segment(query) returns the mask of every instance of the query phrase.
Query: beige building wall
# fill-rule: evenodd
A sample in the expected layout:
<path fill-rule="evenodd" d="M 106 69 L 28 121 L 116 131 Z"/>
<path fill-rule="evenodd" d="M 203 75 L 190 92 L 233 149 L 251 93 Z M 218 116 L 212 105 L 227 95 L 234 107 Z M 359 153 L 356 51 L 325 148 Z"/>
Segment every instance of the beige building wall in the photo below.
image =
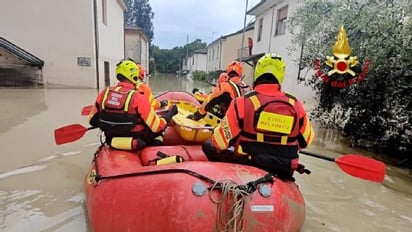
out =
<path fill-rule="evenodd" d="M 99 57 L 99 65 L 100 75 L 99 87 L 104 88 L 107 84 L 105 81 L 105 67 L 104 62 L 107 62 L 109 64 L 110 86 L 117 82 L 115 75 L 115 71 L 116 65 L 120 60 L 125 58 L 124 51 L 124 7 L 124 1 L 106 0 L 97 0 L 98 23 Z M 106 1 L 106 20 L 103 19 L 103 9 L 102 2 Z"/>
<path fill-rule="evenodd" d="M 245 47 L 247 47 L 247 38 L 249 37 L 253 37 L 253 31 L 255 30 L 248 30 L 250 31 L 245 31 L 243 45 L 242 42 L 243 32 L 231 35 L 232 36 L 227 37 L 225 42 L 223 43 L 222 56 L 223 69 L 226 69 L 227 65 L 234 60 L 238 59 L 241 55 L 244 57 L 245 53 L 244 55 L 240 54 L 240 50 Z M 253 81 L 253 68 L 246 63 L 242 63 L 243 65 L 243 73 L 244 77 L 243 79 L 246 83 L 251 84 Z"/>
<path fill-rule="evenodd" d="M 298 74 L 299 70 L 298 66 L 298 62 L 300 55 L 300 51 L 299 46 L 296 52 L 291 53 L 287 50 L 292 46 L 291 41 L 292 36 L 286 27 L 286 34 L 276 35 L 276 28 L 279 10 L 287 6 L 288 8 L 288 17 L 292 15 L 300 2 L 293 0 L 267 0 L 265 1 L 261 1 L 261 5 L 251 9 L 252 13 L 250 14 L 256 16 L 255 27 L 253 38 L 254 44 L 253 52 L 254 54 L 271 52 L 269 53 L 276 53 L 282 56 L 286 64 L 286 71 L 284 81 L 281 88 L 291 93 L 303 100 L 312 100 L 316 94 L 314 92 L 310 87 L 298 82 Z M 263 19 L 262 28 L 261 40 L 258 41 L 259 22 Z"/>
<path fill-rule="evenodd" d="M 58 0 L 2 0 L 0 10 L 0 35 L 15 44 L 43 60 L 45 64 L 43 68 L 43 76 L 47 85 L 58 85 L 80 87 L 90 87 L 95 88 L 97 82 L 96 77 L 94 27 L 93 1 L 77 0 L 66 1 Z M 102 0 L 97 0 L 99 27 L 99 42 L 100 86 L 103 86 L 103 61 L 116 62 L 123 57 L 124 46 L 123 33 L 123 10 L 119 1 L 107 0 L 107 26 L 103 26 L 102 19 L 103 13 Z M 78 57 L 84 57 L 85 64 L 91 66 L 78 66 Z"/>
<path fill-rule="evenodd" d="M 222 57 L 222 49 L 224 42 L 225 44 L 226 39 L 225 37 L 221 37 L 210 44 L 208 45 L 207 50 L 207 59 L 206 68 L 207 72 L 211 72 L 219 70 L 224 70 L 225 68 Z"/>
<path fill-rule="evenodd" d="M 125 54 L 126 58 L 131 58 L 138 63 L 142 64 L 145 67 L 146 75 L 150 73 L 149 66 L 149 43 L 148 38 L 141 29 L 135 28 L 134 28 L 127 26 L 125 29 Z"/>
<path fill-rule="evenodd" d="M 242 31 L 225 36 L 223 36 L 215 41 L 208 45 L 207 52 L 207 72 L 211 72 L 219 70 L 225 70 L 229 63 L 239 58 L 247 56 L 246 52 L 248 52 L 247 47 L 247 38 L 249 37 L 253 38 L 254 30 L 250 29 L 246 31 L 243 38 L 243 30 Z M 250 85 L 253 81 L 253 67 L 252 67 L 246 63 L 242 63 L 244 68 L 243 71 L 244 76 L 243 80 Z M 245 52 L 241 55 L 241 50 Z M 243 39 L 243 45 L 242 42 L 242 37 Z"/>

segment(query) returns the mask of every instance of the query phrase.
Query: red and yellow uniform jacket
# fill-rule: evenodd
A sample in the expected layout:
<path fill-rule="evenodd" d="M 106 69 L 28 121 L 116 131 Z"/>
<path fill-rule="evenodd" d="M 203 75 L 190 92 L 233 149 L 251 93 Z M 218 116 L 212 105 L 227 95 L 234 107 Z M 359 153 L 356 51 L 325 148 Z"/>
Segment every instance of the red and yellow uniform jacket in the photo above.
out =
<path fill-rule="evenodd" d="M 150 86 L 141 81 L 139 81 L 136 86 L 136 90 L 143 95 L 146 96 L 150 103 L 154 108 L 154 109 L 158 109 L 162 107 L 161 106 L 160 102 L 155 99 L 152 93 Z"/>
<path fill-rule="evenodd" d="M 123 132 L 126 136 L 130 136 L 130 133 L 134 133 L 138 134 L 142 132 L 147 128 L 154 133 L 158 133 L 165 129 L 167 123 L 165 119 L 157 116 L 153 108 L 146 97 L 137 93 L 134 84 L 125 82 L 120 82 L 115 86 L 107 88 L 101 91 L 97 97 L 95 104 L 89 117 L 91 125 L 99 127 L 104 131 L 108 131 L 113 133 L 117 136 L 121 136 Z"/>
<path fill-rule="evenodd" d="M 207 96 L 202 105 L 198 110 L 201 115 L 205 115 L 208 112 L 216 113 L 213 110 L 217 104 L 220 108 L 219 113 L 221 117 L 223 117 L 230 103 L 234 98 L 242 96 L 242 87 L 247 86 L 239 77 L 231 77 L 230 80 L 219 83 L 216 86 L 213 90 L 212 93 Z"/>
<path fill-rule="evenodd" d="M 314 132 L 305 110 L 301 102 L 292 95 L 282 92 L 278 84 L 261 84 L 256 86 L 254 91 L 250 92 L 243 97 L 237 98 L 231 103 L 226 113 L 226 115 L 215 129 L 212 138 L 213 145 L 219 150 L 227 149 L 230 146 L 235 146 L 235 153 L 238 155 L 250 155 L 257 152 L 268 154 L 274 153 L 278 153 L 274 148 L 281 148 L 281 153 L 292 153 L 290 154 L 282 154 L 292 159 L 297 158 L 297 151 L 308 146 L 314 139 Z"/>

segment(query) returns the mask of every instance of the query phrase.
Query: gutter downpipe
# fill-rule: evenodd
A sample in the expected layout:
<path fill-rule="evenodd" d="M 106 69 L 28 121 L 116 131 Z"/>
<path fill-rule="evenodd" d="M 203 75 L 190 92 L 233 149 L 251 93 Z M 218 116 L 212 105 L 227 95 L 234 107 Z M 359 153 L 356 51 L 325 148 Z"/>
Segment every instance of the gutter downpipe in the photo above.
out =
<path fill-rule="evenodd" d="M 242 40 L 240 48 L 240 61 L 242 61 L 243 57 L 243 47 L 245 38 L 245 34 L 247 14 L 248 4 L 248 0 L 246 0 L 246 3 L 244 17 L 244 23 L 243 27 Z"/>
<path fill-rule="evenodd" d="M 272 10 L 272 15 L 271 22 L 270 33 L 269 44 L 268 51 L 270 54 L 271 50 L 271 45 L 272 35 L 274 16 L 274 12 L 276 4 L 275 4 L 270 7 Z"/>
<path fill-rule="evenodd" d="M 219 47 L 220 46 L 219 63 L 219 70 L 222 70 L 222 63 L 223 61 L 222 56 L 223 50 L 222 52 L 223 48 L 223 42 L 221 38 L 219 42 L 220 43 Z"/>
<path fill-rule="evenodd" d="M 99 42 L 98 29 L 98 25 L 97 0 L 94 0 L 93 3 L 94 23 L 95 45 L 95 51 L 96 69 L 96 87 L 98 91 L 100 86 L 99 79 Z"/>

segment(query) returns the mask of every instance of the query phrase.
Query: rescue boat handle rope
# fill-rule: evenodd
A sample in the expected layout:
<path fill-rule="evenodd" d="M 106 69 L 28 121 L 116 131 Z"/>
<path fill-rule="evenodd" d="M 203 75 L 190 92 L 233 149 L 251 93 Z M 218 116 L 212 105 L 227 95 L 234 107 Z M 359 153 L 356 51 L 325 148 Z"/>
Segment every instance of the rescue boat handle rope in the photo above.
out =
<path fill-rule="evenodd" d="M 97 185 L 101 180 L 110 179 L 125 178 L 130 177 L 148 175 L 170 173 L 185 173 L 195 177 L 211 184 L 212 186 L 208 189 L 210 190 L 224 189 L 223 188 L 224 183 L 216 181 L 208 177 L 196 172 L 186 169 L 175 168 L 154 170 L 141 172 L 135 172 L 116 175 L 106 176 L 101 176 L 99 173 L 97 158 L 99 151 L 104 144 L 102 144 L 97 150 L 94 154 L 93 160 L 95 164 L 96 175 L 93 177 Z M 240 189 L 249 193 L 253 193 L 257 188 L 259 184 L 268 182 L 273 183 L 273 178 L 274 174 L 268 172 L 266 175 L 253 181 L 248 182 L 244 185 L 240 185 L 236 184 L 236 188 Z"/>

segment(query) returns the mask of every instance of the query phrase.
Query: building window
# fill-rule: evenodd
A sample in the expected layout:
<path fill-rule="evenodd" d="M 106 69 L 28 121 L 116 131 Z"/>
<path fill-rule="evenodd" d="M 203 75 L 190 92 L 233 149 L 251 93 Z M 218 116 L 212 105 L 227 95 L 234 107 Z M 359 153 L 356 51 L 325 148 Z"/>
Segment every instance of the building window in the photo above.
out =
<path fill-rule="evenodd" d="M 91 58 L 89 57 L 77 57 L 77 65 L 81 67 L 83 66 L 84 67 L 90 67 L 91 65 Z"/>
<path fill-rule="evenodd" d="M 288 6 L 287 6 L 278 10 L 277 19 L 276 27 L 276 31 L 275 35 L 281 35 L 285 34 L 286 30 L 286 23 L 288 11 Z"/>
<path fill-rule="evenodd" d="M 259 21 L 258 30 L 258 35 L 257 40 L 258 42 L 261 41 L 262 37 L 263 23 L 263 19 L 262 17 Z"/>
<path fill-rule="evenodd" d="M 103 24 L 107 25 L 105 26 L 109 25 L 107 23 L 107 0 L 102 0 L 102 18 Z"/>
<path fill-rule="evenodd" d="M 212 60 L 214 60 L 215 50 L 215 48 L 213 48 L 212 53 Z"/>

